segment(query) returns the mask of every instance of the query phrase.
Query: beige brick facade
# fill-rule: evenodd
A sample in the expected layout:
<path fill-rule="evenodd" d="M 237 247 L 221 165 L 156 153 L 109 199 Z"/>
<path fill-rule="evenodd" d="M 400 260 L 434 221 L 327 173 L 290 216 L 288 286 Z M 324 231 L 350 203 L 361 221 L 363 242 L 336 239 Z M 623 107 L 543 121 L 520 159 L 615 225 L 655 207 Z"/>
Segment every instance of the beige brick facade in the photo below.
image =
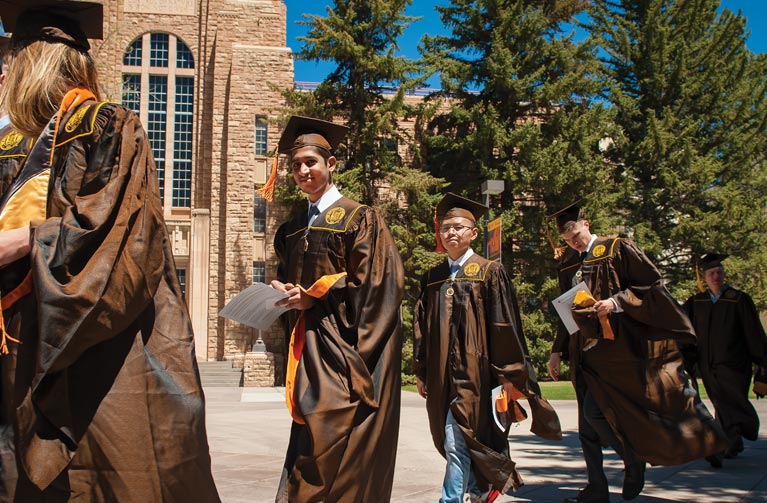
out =
<path fill-rule="evenodd" d="M 286 88 L 293 86 L 293 60 L 291 51 L 286 45 L 286 6 L 281 0 L 104 0 L 104 41 L 94 41 L 93 53 L 97 60 L 106 100 L 122 102 L 123 57 L 133 42 L 148 33 L 166 33 L 186 44 L 194 57 L 194 92 L 193 96 L 191 206 L 172 208 L 166 188 L 165 210 L 178 268 L 185 271 L 187 301 L 195 330 L 198 360 L 242 359 L 257 337 L 254 330 L 219 318 L 217 313 L 231 297 L 251 284 L 253 261 L 267 262 L 266 280 L 273 278 L 275 262 L 271 245 L 275 224 L 283 219 L 282 211 L 271 204 L 267 206 L 267 228 L 265 233 L 253 232 L 254 187 L 264 182 L 271 163 L 266 157 L 255 155 L 255 119 L 257 115 L 269 117 L 268 151 L 276 145 L 279 132 L 272 121 L 279 116 L 283 101 L 275 87 Z M 267 350 L 273 354 L 278 371 L 272 379 L 279 383 L 284 349 L 281 330 L 275 327 L 271 332 L 262 334 Z M 173 167 L 167 165 L 166 177 L 171 176 Z M 142 68 L 142 72 L 151 74 L 152 68 Z M 172 98 L 174 90 L 168 85 L 168 93 Z"/>

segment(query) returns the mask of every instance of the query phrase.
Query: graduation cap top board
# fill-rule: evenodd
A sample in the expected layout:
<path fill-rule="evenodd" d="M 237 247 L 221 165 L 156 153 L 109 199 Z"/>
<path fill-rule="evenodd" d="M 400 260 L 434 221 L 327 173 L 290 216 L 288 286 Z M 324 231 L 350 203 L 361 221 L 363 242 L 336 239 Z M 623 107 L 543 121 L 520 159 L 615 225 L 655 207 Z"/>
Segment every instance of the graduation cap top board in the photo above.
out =
<path fill-rule="evenodd" d="M 565 232 L 565 228 L 569 222 L 575 222 L 584 218 L 581 201 L 577 201 L 551 214 L 546 218 L 554 218 L 556 222 L 557 228 L 560 233 Z"/>
<path fill-rule="evenodd" d="M 291 116 L 279 140 L 277 149 L 279 154 L 289 154 L 298 149 L 309 146 L 320 148 L 332 154 L 350 129 L 346 126 L 319 119 L 301 116 Z M 278 168 L 278 156 L 275 154 L 270 176 L 266 183 L 256 191 L 260 196 L 268 201 L 273 201 L 274 187 L 276 181 Z"/>
<path fill-rule="evenodd" d="M 300 116 L 291 116 L 282 134 L 278 144 L 278 153 L 287 154 L 294 150 L 308 146 L 318 147 L 332 153 L 338 146 L 350 129 L 346 126 L 319 119 Z"/>
<path fill-rule="evenodd" d="M 17 50 L 36 41 L 42 41 L 63 43 L 82 51 L 87 51 L 91 48 L 88 39 L 103 39 L 103 5 L 98 2 L 73 0 L 0 0 L 0 10 L 5 30 L 12 33 L 11 48 Z"/>
<path fill-rule="evenodd" d="M 437 205 L 436 210 L 436 219 L 440 222 L 446 218 L 455 217 L 463 217 L 471 220 L 474 222 L 481 219 L 489 207 L 451 192 L 448 192 Z"/>
<path fill-rule="evenodd" d="M 706 253 L 700 258 L 699 262 L 699 266 L 703 272 L 712 268 L 721 266 L 723 260 L 730 256 L 728 254 L 710 253 Z"/>

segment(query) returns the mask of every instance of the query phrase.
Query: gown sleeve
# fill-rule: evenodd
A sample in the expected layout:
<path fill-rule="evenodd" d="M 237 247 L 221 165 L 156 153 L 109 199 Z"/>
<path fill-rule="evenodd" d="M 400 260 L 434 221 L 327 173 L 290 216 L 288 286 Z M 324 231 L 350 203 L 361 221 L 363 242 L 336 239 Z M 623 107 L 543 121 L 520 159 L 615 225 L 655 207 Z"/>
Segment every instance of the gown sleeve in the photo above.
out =
<path fill-rule="evenodd" d="M 426 379 L 427 353 L 428 339 L 429 333 L 424 329 L 428 328 L 426 298 L 426 288 L 428 273 L 422 277 L 420 294 L 414 309 L 414 343 L 413 368 L 414 374 L 424 380 Z"/>
<path fill-rule="evenodd" d="M 646 332 L 652 337 L 667 336 L 662 334 L 673 333 L 678 338 L 693 342 L 695 338 L 691 323 L 676 300 L 672 297 L 665 287 L 660 272 L 644 253 L 631 241 L 620 239 L 616 245 L 618 249 L 615 260 L 615 267 L 620 289 L 611 296 L 625 312 L 613 316 L 628 316 L 637 321 L 659 330 Z"/>
<path fill-rule="evenodd" d="M 744 293 L 740 301 L 737 305 L 739 318 L 741 321 L 743 333 L 751 359 L 755 364 L 761 367 L 767 367 L 767 337 L 758 315 L 756 308 L 750 296 Z"/>
<path fill-rule="evenodd" d="M 164 272 L 164 248 L 166 236 L 154 162 L 146 135 L 136 115 L 119 106 L 99 111 L 94 134 L 57 151 L 54 163 L 48 203 L 48 219 L 35 230 L 32 252 L 33 275 L 39 303 L 40 347 L 33 390 L 46 375 L 66 369 L 91 347 L 120 334 L 134 323 L 151 302 Z"/>
<path fill-rule="evenodd" d="M 347 363 L 350 373 L 352 388 L 369 405 L 376 407 L 375 387 L 371 374 L 383 358 L 390 358 L 384 351 L 393 337 L 400 337 L 400 306 L 404 285 L 404 273 L 397 247 L 379 214 L 371 208 L 365 208 L 357 231 L 349 234 L 349 242 L 346 246 L 346 269 L 345 286 L 331 289 L 324 300 L 326 308 L 333 312 L 344 340 L 357 350 L 346 354 Z"/>

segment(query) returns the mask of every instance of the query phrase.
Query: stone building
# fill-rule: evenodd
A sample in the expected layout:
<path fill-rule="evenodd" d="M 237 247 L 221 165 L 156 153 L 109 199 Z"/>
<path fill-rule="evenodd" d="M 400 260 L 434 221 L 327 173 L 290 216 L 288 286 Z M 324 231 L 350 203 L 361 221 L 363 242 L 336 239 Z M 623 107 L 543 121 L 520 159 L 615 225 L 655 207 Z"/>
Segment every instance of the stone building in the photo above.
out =
<path fill-rule="evenodd" d="M 104 0 L 104 40 L 92 42 L 106 99 L 125 104 L 139 113 L 152 144 L 162 190 L 166 218 L 179 272 L 195 332 L 195 343 L 198 360 L 242 360 L 259 336 L 255 330 L 220 318 L 217 314 L 229 299 L 255 281 L 264 281 L 274 277 L 275 262 L 271 245 L 274 228 L 284 217 L 278 205 L 266 204 L 253 190 L 265 181 L 272 161 L 266 154 L 274 149 L 280 132 L 276 124 L 283 101 L 278 89 L 294 86 L 292 50 L 286 46 L 286 5 L 280 0 Z M 269 385 L 282 381 L 283 332 L 277 328 L 261 335 L 269 355 L 260 384 Z"/>

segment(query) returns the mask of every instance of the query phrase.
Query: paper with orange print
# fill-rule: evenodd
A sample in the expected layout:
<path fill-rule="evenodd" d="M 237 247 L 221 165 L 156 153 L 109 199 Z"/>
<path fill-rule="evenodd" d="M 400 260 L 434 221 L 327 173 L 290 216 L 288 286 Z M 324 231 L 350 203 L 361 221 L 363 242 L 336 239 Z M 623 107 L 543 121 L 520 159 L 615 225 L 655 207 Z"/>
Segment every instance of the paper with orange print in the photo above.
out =
<path fill-rule="evenodd" d="M 553 300 L 553 304 L 565 327 L 571 335 L 577 332 L 579 329 L 572 315 L 572 307 L 576 296 L 580 291 L 584 291 L 590 295 L 591 295 L 590 291 L 585 282 L 580 282 L 572 288 Z"/>

